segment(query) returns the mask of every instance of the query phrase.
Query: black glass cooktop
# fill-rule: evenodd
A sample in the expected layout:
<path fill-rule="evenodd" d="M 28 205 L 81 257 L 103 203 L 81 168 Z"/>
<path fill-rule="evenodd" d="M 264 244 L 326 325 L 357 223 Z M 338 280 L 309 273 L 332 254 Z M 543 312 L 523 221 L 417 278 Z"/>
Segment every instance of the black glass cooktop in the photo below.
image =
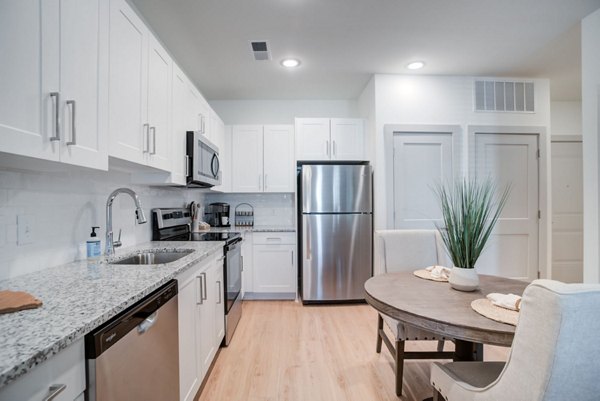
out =
<path fill-rule="evenodd" d="M 236 239 L 241 237 L 240 232 L 208 232 L 204 233 L 191 233 L 189 241 L 222 241 L 229 242 Z"/>

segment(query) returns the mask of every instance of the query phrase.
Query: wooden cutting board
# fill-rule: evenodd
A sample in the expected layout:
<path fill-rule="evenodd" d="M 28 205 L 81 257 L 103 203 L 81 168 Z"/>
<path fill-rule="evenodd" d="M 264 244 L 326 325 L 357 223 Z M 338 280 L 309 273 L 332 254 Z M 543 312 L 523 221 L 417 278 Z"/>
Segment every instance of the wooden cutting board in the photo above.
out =
<path fill-rule="evenodd" d="M 0 314 L 10 313 L 30 309 L 34 309 L 40 307 L 44 303 L 27 292 L 18 291 L 2 290 L 0 293 Z"/>

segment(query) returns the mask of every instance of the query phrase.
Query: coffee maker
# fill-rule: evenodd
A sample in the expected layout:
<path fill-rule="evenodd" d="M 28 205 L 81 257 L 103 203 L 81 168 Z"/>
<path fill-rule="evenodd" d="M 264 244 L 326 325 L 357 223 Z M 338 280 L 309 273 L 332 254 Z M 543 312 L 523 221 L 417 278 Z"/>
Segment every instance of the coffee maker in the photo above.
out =
<path fill-rule="evenodd" d="M 228 203 L 218 202 L 216 203 L 212 203 L 207 206 L 205 212 L 205 218 L 208 223 L 213 227 L 230 227 L 229 213 L 230 215 L 230 206 Z"/>

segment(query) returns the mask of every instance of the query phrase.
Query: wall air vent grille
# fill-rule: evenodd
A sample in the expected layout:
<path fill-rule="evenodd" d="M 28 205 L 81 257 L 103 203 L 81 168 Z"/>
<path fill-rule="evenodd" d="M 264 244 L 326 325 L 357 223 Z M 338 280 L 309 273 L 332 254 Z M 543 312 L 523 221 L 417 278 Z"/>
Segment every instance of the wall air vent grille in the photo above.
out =
<path fill-rule="evenodd" d="M 250 43 L 253 56 L 256 61 L 264 61 L 271 60 L 271 55 L 270 51 L 268 47 L 268 41 L 251 41 Z"/>
<path fill-rule="evenodd" d="M 534 95 L 534 83 L 529 81 L 508 81 L 476 80 L 474 88 L 475 111 L 532 113 L 535 112 Z"/>

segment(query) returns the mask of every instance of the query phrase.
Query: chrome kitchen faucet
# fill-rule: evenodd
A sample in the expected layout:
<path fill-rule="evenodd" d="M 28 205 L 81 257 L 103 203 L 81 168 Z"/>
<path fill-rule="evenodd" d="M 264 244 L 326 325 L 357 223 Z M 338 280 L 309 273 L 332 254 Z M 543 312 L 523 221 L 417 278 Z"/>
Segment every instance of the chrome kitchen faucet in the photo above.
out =
<path fill-rule="evenodd" d="M 146 218 L 144 214 L 139 196 L 132 190 L 127 188 L 118 188 L 109 195 L 106 206 L 106 234 L 105 255 L 108 256 L 114 255 L 115 251 L 114 248 L 122 246 L 120 239 L 120 232 L 118 241 L 113 241 L 112 216 L 112 205 L 116 196 L 120 193 L 125 193 L 131 196 L 135 203 L 136 209 L 135 211 L 136 215 L 136 220 L 139 225 L 147 222 Z"/>

